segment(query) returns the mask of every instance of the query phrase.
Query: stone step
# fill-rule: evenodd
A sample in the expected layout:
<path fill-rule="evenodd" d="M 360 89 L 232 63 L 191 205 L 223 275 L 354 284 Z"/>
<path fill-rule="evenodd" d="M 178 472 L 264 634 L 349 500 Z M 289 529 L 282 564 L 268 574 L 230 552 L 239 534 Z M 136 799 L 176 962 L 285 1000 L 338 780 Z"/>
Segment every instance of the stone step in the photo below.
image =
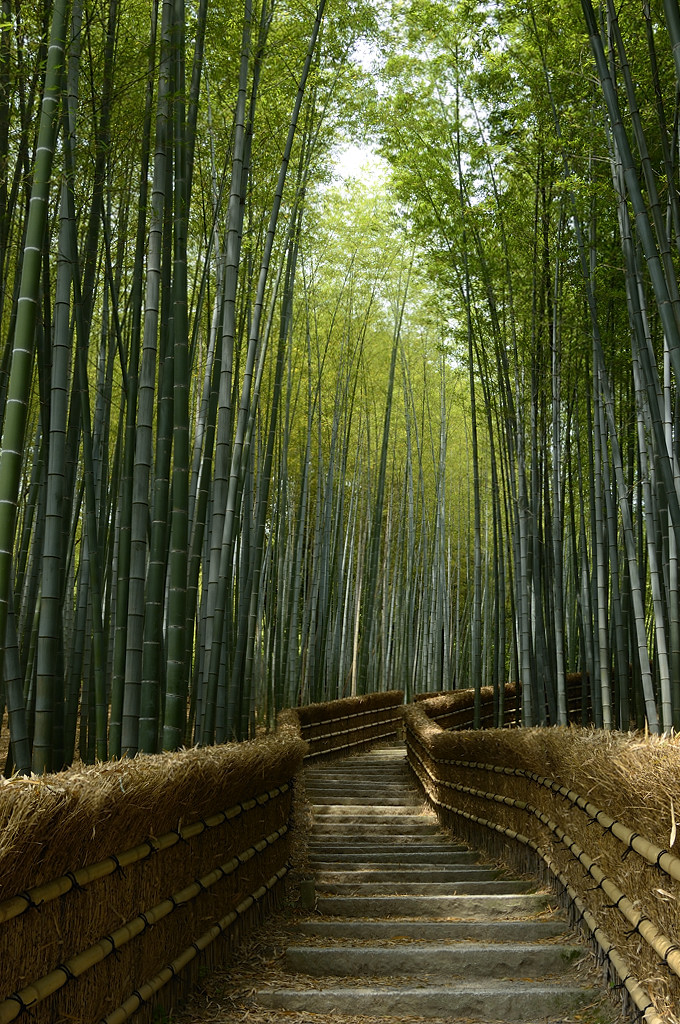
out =
<path fill-rule="evenodd" d="M 365 836 L 375 837 L 382 836 L 403 836 L 405 831 L 404 827 L 401 823 L 379 822 L 367 822 L 354 825 L 344 824 L 342 829 L 338 828 L 334 829 L 327 823 L 320 821 L 314 823 L 312 827 L 312 837 L 318 841 L 321 836 L 337 837 L 337 841 L 341 841 L 344 837 Z M 409 823 L 408 827 L 409 835 L 414 837 L 426 835 L 431 836 L 441 833 L 441 827 L 437 824 L 422 820 Z"/>
<path fill-rule="evenodd" d="M 348 871 L 354 868 L 358 870 L 368 870 L 375 865 L 377 871 L 382 867 L 423 867 L 427 865 L 447 865 L 451 867 L 462 867 L 466 864 L 474 865 L 479 863 L 478 855 L 471 850 L 465 853 L 451 853 L 443 849 L 434 853 L 428 853 L 425 858 L 421 852 L 406 853 L 401 849 L 391 853 L 369 852 L 355 853 L 352 860 L 347 860 L 331 850 L 327 852 L 322 850 L 309 853 L 309 860 L 313 862 L 315 869 L 332 871 L 337 870 Z"/>
<path fill-rule="evenodd" d="M 355 848 L 348 851 L 352 858 L 349 863 L 354 863 L 369 860 L 379 863 L 408 863 L 473 862 L 478 861 L 478 854 L 472 851 L 463 851 L 447 848 L 445 842 L 437 845 L 413 842 L 415 843 L 403 844 L 395 848 L 381 846 L 356 844 Z M 346 848 L 322 843 L 309 846 L 308 853 L 311 859 L 323 860 L 348 861 L 344 854 Z"/>
<path fill-rule="evenodd" d="M 391 760 L 379 759 L 363 761 L 359 764 L 348 762 L 329 762 L 325 764 L 310 764 L 305 767 L 305 777 L 312 777 L 318 775 L 328 778 L 335 778 L 348 775 L 361 779 L 365 778 L 368 774 L 380 774 L 388 778 L 393 774 L 402 773 L 408 777 L 412 777 L 411 769 L 405 756 Z"/>
<path fill-rule="evenodd" d="M 376 780 L 363 785 L 335 783 L 323 788 L 308 784 L 305 788 L 305 795 L 311 799 L 332 797 L 341 798 L 360 796 L 365 796 L 367 804 L 381 803 L 386 799 L 392 799 L 398 797 L 419 802 L 422 806 L 427 806 L 420 794 L 414 791 L 413 787 L 407 784 L 391 785 L 386 786 Z"/>
<path fill-rule="evenodd" d="M 376 787 L 376 791 L 381 792 L 392 787 L 407 788 L 416 793 L 413 777 L 406 768 L 391 772 L 381 768 L 376 768 L 372 770 L 363 771 L 359 774 L 348 771 L 341 773 L 316 777 L 305 774 L 304 781 L 307 786 L 317 783 L 328 787 L 332 786 L 338 789 L 350 790 L 356 786 L 365 788 L 371 785 Z"/>
<path fill-rule="evenodd" d="M 338 883 L 332 882 L 326 883 L 318 882 L 317 889 L 324 894 L 339 896 L 353 896 L 364 897 L 397 895 L 443 897 L 461 895 L 509 895 L 524 894 L 536 889 L 535 882 L 498 879 L 477 881 L 471 880 L 464 880 L 456 882 L 402 881 L 365 883 L 359 882 Z"/>
<path fill-rule="evenodd" d="M 499 879 L 500 870 L 474 865 L 469 865 L 456 868 L 451 867 L 433 868 L 429 864 L 421 867 L 402 868 L 378 867 L 364 869 L 358 866 L 343 865 L 342 869 L 335 870 L 331 867 L 316 864 L 314 874 L 318 888 L 327 891 L 326 884 L 350 884 L 387 882 L 417 882 L 436 883 L 470 881 L 482 882 Z"/>
<path fill-rule="evenodd" d="M 407 787 L 414 791 L 414 777 L 405 766 L 392 768 L 387 767 L 374 769 L 369 772 L 346 771 L 344 774 L 337 771 L 331 775 L 328 771 L 323 773 L 318 770 L 316 774 L 306 769 L 303 777 L 306 785 L 315 784 L 326 787 L 333 785 L 343 785 L 348 786 L 353 783 L 360 787 L 366 787 L 367 780 L 372 781 L 378 776 L 381 789 L 394 785 Z"/>
<path fill-rule="evenodd" d="M 339 805 L 347 805 L 368 803 L 372 806 L 376 806 L 371 798 L 376 796 L 375 789 L 372 793 L 370 785 L 364 791 L 353 787 L 351 793 L 340 793 L 332 786 L 325 790 L 307 787 L 306 797 L 316 805 L 329 803 Z M 416 793 L 411 793 L 407 790 L 393 790 L 395 792 L 381 791 L 379 799 L 374 802 L 382 807 L 394 805 L 406 807 L 422 807 L 426 806 Z"/>
<path fill-rule="evenodd" d="M 395 813 L 391 808 L 366 811 L 359 811 L 352 809 L 342 812 L 315 807 L 313 813 L 314 826 L 323 828 L 329 831 L 348 832 L 353 831 L 357 825 L 367 825 L 378 829 L 377 835 L 385 826 L 397 827 L 402 831 L 410 831 L 413 827 L 417 833 L 423 825 L 440 831 L 440 825 L 435 816 L 430 814 L 404 813 Z"/>
<path fill-rule="evenodd" d="M 357 793 L 366 795 L 370 800 L 375 799 L 379 801 L 386 797 L 392 797 L 400 795 L 408 795 L 423 802 L 423 798 L 407 780 L 387 783 L 377 778 L 361 783 L 356 780 L 336 781 L 322 787 L 321 783 L 305 782 L 305 788 L 306 794 L 317 794 L 322 795 L 335 794 L 339 796 L 351 796 Z"/>
<path fill-rule="evenodd" d="M 563 920 L 555 919 L 451 921 L 411 920 L 397 918 L 382 920 L 348 919 L 323 920 L 316 918 L 296 924 L 296 929 L 302 936 L 331 938 L 336 942 L 349 942 L 353 940 L 389 941 L 410 939 L 428 943 L 479 941 L 498 943 L 513 942 L 537 942 L 553 939 L 565 934 L 567 926 Z"/>
<path fill-rule="evenodd" d="M 387 784 L 394 782 L 407 783 L 413 786 L 415 778 L 411 770 L 405 762 L 391 764 L 366 766 L 360 770 L 328 766 L 324 769 L 320 766 L 305 768 L 303 777 L 305 782 L 312 781 L 327 784 L 332 781 L 353 780 L 362 785 L 368 777 L 378 776 Z"/>
<path fill-rule="evenodd" d="M 292 988 L 260 990 L 256 997 L 259 1004 L 269 1008 L 308 1013 L 374 1016 L 414 1017 L 418 1020 L 440 1017 L 450 1021 L 456 1018 L 470 1018 L 487 1021 L 528 1022 L 575 1012 L 592 1002 L 593 990 L 582 986 L 508 980 L 495 982 L 478 980 L 473 984 L 467 981 L 456 984 L 429 986 L 362 985 L 357 987 L 327 986 L 297 990 Z"/>
<path fill-rule="evenodd" d="M 445 840 L 445 836 L 429 837 L 409 843 L 373 843 L 370 839 L 363 842 L 358 841 L 350 844 L 337 842 L 317 843 L 310 840 L 308 846 L 309 854 L 331 853 L 337 856 L 339 860 L 353 860 L 358 856 L 374 856 L 379 861 L 385 858 L 390 859 L 395 856 L 418 857 L 423 864 L 429 857 L 446 856 L 462 857 L 464 859 L 476 860 L 480 854 L 463 846 L 455 846 Z"/>
<path fill-rule="evenodd" d="M 332 819 L 337 821 L 388 818 L 392 817 L 407 821 L 413 818 L 437 821 L 436 817 L 430 810 L 414 811 L 414 805 L 394 804 L 390 805 L 378 804 L 380 805 L 367 804 L 341 805 L 333 803 L 324 804 L 314 803 L 313 814 L 316 819 Z"/>
<path fill-rule="evenodd" d="M 462 894 L 457 896 L 427 895 L 338 896 L 318 897 L 316 910 L 324 916 L 378 918 L 387 917 L 417 917 L 428 916 L 434 919 L 458 918 L 465 919 L 495 919 L 529 917 L 546 910 L 548 906 L 548 898 L 543 894 Z"/>
<path fill-rule="evenodd" d="M 393 946 L 368 945 L 355 947 L 303 946 L 291 946 L 286 950 L 285 961 L 286 971 L 316 976 L 333 976 L 369 978 L 407 976 L 411 979 L 421 975 L 452 980 L 455 976 L 497 978 L 517 977 L 526 979 L 561 973 L 584 955 L 578 946 L 562 944 L 511 943 L 499 944 L 465 942 L 453 945 L 407 943 Z"/>

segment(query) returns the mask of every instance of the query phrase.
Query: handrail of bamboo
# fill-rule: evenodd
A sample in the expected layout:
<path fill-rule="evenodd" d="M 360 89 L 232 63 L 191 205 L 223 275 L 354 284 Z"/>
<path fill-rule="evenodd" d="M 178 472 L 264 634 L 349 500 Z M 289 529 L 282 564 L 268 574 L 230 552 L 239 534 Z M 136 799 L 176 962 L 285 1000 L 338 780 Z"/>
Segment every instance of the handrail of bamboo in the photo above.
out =
<path fill-rule="evenodd" d="M 148 1001 L 169 982 L 202 951 L 229 928 L 249 909 L 272 889 L 289 871 L 288 866 L 283 866 L 255 891 L 246 897 L 231 911 L 217 922 L 197 939 L 157 974 L 139 987 L 117 1008 L 100 1021 L 99 1024 L 124 1024 L 144 1003 Z M 655 1020 L 649 1024 L 658 1024 Z"/>
<path fill-rule="evenodd" d="M 454 759 L 440 758 L 428 752 L 428 756 L 437 763 L 519 777 L 523 777 L 563 797 L 601 826 L 605 832 L 609 832 L 629 850 L 633 850 L 652 866 L 657 867 L 676 881 L 680 881 L 680 859 L 647 839 L 610 816 L 577 792 L 566 787 L 554 780 L 526 770 L 512 767 Z"/>
<path fill-rule="evenodd" d="M 389 706 L 374 708 L 367 708 L 359 711 L 316 720 L 318 721 L 301 722 L 300 726 L 303 731 L 311 729 L 317 726 L 324 726 L 331 725 L 336 722 L 343 722 L 351 719 L 362 718 L 369 716 L 375 717 L 383 714 L 390 713 L 394 710 L 394 704 Z M 303 709 L 294 709 L 298 711 Z"/>
<path fill-rule="evenodd" d="M 210 872 L 119 927 L 85 950 L 77 954 L 45 975 L 0 1002 L 0 1024 L 9 1024 L 23 1011 L 31 1008 L 66 985 L 68 981 L 77 978 L 180 907 L 189 903 L 215 884 L 236 871 L 244 864 L 276 842 L 288 832 L 288 825 L 283 826 Z"/>
<path fill-rule="evenodd" d="M 354 734 L 359 731 L 400 722 L 402 717 L 396 716 L 391 718 L 368 723 L 364 726 L 354 727 L 347 729 L 336 730 L 317 736 L 306 738 L 307 743 L 314 743 L 341 736 Z M 393 734 L 393 729 L 390 734 Z"/>
<path fill-rule="evenodd" d="M 0 903 L 0 923 L 6 922 L 32 908 L 37 908 L 73 890 L 79 890 L 84 886 L 149 857 L 156 853 L 170 848 L 181 841 L 186 841 L 239 816 L 289 791 L 293 784 L 289 782 L 281 786 L 244 801 L 225 810 L 158 837 L 149 838 L 142 843 L 119 854 L 113 854 L 103 860 L 87 866 L 13 896 Z"/>
<path fill-rule="evenodd" d="M 354 715 L 358 715 L 388 710 L 403 705 L 404 690 L 394 690 L 392 691 L 379 691 L 368 694 L 344 697 L 320 703 L 298 706 L 287 710 L 296 714 L 301 722 L 308 725 Z M 359 704 L 359 711 L 353 710 Z"/>
<path fill-rule="evenodd" d="M 610 941 L 601 926 L 547 852 L 542 849 L 535 841 L 514 830 L 497 823 L 462 810 L 439 799 L 431 790 L 431 786 L 446 784 L 455 789 L 456 785 L 437 779 L 407 737 L 407 744 L 424 769 L 430 785 L 417 773 L 429 800 L 437 806 L 466 819 L 528 846 L 542 859 L 550 871 L 564 887 L 572 903 L 579 912 L 579 917 L 586 924 L 599 948 L 612 966 L 647 1024 L 664 1024 L 663 1020 L 657 1013 L 648 992 L 641 983 L 631 972 L 626 962 Z M 521 805 L 521 802 L 496 794 L 489 794 L 500 802 Z M 668 948 L 667 955 L 676 951 Z M 668 956 L 663 956 L 664 960 L 668 963 Z M 531 805 L 525 805 L 524 810 Z"/>
<path fill-rule="evenodd" d="M 354 747 L 363 745 L 367 742 L 366 737 L 343 745 L 334 746 L 330 748 L 310 752 L 305 757 L 305 762 L 312 758 L 345 750 L 348 750 Z M 387 732 L 379 734 L 369 739 L 375 740 L 387 738 L 394 735 L 394 729 Z M 356 730 L 347 730 L 347 732 L 353 732 Z M 341 735 L 339 733 L 332 735 Z M 397 722 L 399 719 L 395 719 Z"/>
<path fill-rule="evenodd" d="M 515 808 L 535 817 L 552 832 L 559 841 L 581 865 L 612 902 L 612 906 L 619 911 L 648 944 L 676 975 L 680 978 L 680 950 L 670 938 L 658 930 L 647 916 L 641 913 L 610 877 L 604 874 L 596 863 L 561 827 L 538 808 L 527 802 L 504 795 L 486 791 L 436 778 L 413 746 L 413 751 L 434 784 L 446 788 L 492 802 Z"/>
<path fill-rule="evenodd" d="M 356 747 L 398 735 L 402 719 L 403 691 L 394 691 L 342 698 L 324 703 L 286 709 L 279 714 L 285 717 L 309 746 L 305 760 L 326 754 L 341 753 Z M 358 739 L 350 743 L 336 743 L 340 737 L 358 735 Z M 354 721 L 353 727 L 334 729 L 333 725 L 339 723 L 346 724 Z M 384 726 L 390 727 L 373 735 L 365 735 Z M 380 702 L 373 706 L 370 702 L 374 699 Z M 324 742 L 330 742 L 331 746 L 323 747 Z M 360 710 L 351 710 L 358 705 Z M 312 720 L 304 720 L 310 715 Z"/>

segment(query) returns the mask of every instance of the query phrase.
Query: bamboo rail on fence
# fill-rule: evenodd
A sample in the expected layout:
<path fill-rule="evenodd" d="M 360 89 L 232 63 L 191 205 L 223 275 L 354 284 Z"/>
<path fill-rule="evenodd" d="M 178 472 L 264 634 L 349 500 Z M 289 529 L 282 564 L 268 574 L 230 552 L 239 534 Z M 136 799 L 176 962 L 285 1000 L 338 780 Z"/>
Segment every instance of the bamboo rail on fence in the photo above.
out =
<path fill-rule="evenodd" d="M 12 832 L 25 841 L 17 816 L 25 814 L 28 827 L 40 826 L 40 809 L 57 825 L 54 858 L 48 846 L 23 871 L 37 881 L 0 901 L 0 1024 L 28 1017 L 38 1024 L 62 1018 L 89 1024 L 96 1020 L 121 1021 L 134 1012 L 149 1020 L 152 1000 L 170 1007 L 187 991 L 196 977 L 194 962 L 202 951 L 205 965 L 216 966 L 258 921 L 261 913 L 281 903 L 281 882 L 289 871 L 293 778 L 307 748 L 295 732 L 284 729 L 262 740 L 101 765 L 102 796 L 97 767 L 34 780 L 6 780 L 0 788 L 0 896 L 3 890 L 3 858 L 10 859 Z M 93 852 L 100 851 L 108 836 L 136 836 L 146 824 L 147 837 L 85 864 L 74 858 L 72 868 L 50 879 L 40 878 L 50 863 L 62 864 L 71 818 L 74 849 L 88 850 L 81 830 L 91 833 Z M 160 778 L 163 798 L 173 801 L 174 810 L 155 803 Z M 126 826 L 125 811 L 136 810 L 135 824 Z M 231 791 L 237 800 L 218 804 Z M 156 828 L 174 818 L 175 828 Z"/>
<path fill-rule="evenodd" d="M 630 869 L 626 880 L 617 879 L 600 866 L 602 837 L 609 837 L 619 845 L 619 855 L 609 854 L 609 864 L 628 864 L 629 854 L 636 854 L 644 864 L 644 870 L 665 874 L 668 886 L 680 881 L 680 859 L 602 809 L 582 794 L 554 779 L 520 767 L 452 756 L 459 742 L 455 732 L 446 732 L 429 716 L 428 701 L 407 708 L 404 715 L 409 762 L 428 799 L 444 823 L 474 844 L 485 846 L 495 855 L 509 856 L 526 869 L 522 856 L 512 855 L 519 845 L 532 854 L 563 893 L 575 923 L 584 922 L 601 957 L 606 961 L 637 1010 L 649 1024 L 663 1024 L 657 1003 L 670 1005 L 680 989 L 673 979 L 655 993 L 650 987 L 656 979 L 658 963 L 664 964 L 675 980 L 680 977 L 680 946 L 650 909 L 649 882 Z M 574 828 L 585 833 L 592 824 L 600 827 L 597 856 L 591 856 L 570 833 Z M 512 779 L 512 794 L 469 784 L 479 774 L 496 784 Z M 465 743 L 484 751 L 485 733 L 465 733 Z M 547 800 L 543 807 L 525 798 L 517 783 Z M 481 810 L 490 804 L 501 812 L 502 820 L 494 820 Z M 520 823 L 533 821 L 540 827 L 528 835 Z M 496 731 L 486 734 L 488 747 L 493 750 Z M 505 748 L 512 749 L 512 734 L 503 733 Z M 584 885 L 583 873 L 594 885 Z M 639 973 L 644 972 L 650 980 L 640 980 Z M 626 882 L 634 891 L 624 892 Z M 502 836 L 502 849 L 496 844 Z"/>
<path fill-rule="evenodd" d="M 74 890 L 80 890 L 87 885 L 150 857 L 181 842 L 186 842 L 208 830 L 214 828 L 291 790 L 291 783 L 284 785 L 189 825 L 165 834 L 157 838 L 149 838 L 142 844 L 118 854 L 113 854 L 104 860 L 68 873 L 46 884 L 37 886 L 0 903 L 0 923 L 6 922 L 30 909 L 39 909 L 45 904 Z"/>
<path fill-rule="evenodd" d="M 475 697 L 474 689 L 436 691 L 416 694 L 413 699 L 414 703 L 428 702 L 428 716 L 446 730 L 473 728 Z M 584 714 L 588 715 L 590 706 L 588 700 L 584 708 L 584 696 L 587 697 L 588 677 L 584 681 L 581 673 L 569 673 L 566 680 L 567 717 L 570 722 L 580 722 Z M 503 727 L 519 725 L 521 720 L 520 693 L 515 683 L 508 683 L 503 688 Z M 491 687 L 482 687 L 480 695 L 480 728 L 496 727 L 500 694 Z M 549 713 L 546 707 L 546 719 L 549 724 Z"/>
<path fill-rule="evenodd" d="M 403 691 L 389 691 L 380 693 L 369 694 L 287 710 L 280 715 L 279 720 L 298 728 L 302 739 L 310 746 L 305 761 L 323 756 L 338 756 L 383 740 L 396 739 L 401 732 L 402 722 Z M 341 724 L 345 728 L 332 728 Z"/>
<path fill-rule="evenodd" d="M 121 1024 L 134 1014 L 147 1021 L 156 1002 L 170 1009 L 194 981 L 199 954 L 208 967 L 218 964 L 266 911 L 281 903 L 281 882 L 288 876 L 295 774 L 306 758 L 343 755 L 396 736 L 401 726 L 401 690 L 317 704 L 282 713 L 276 733 L 262 740 L 105 764 L 38 779 L 0 779 L 0 1024 L 29 1017 L 36 1024 L 64 1018 L 82 1024 Z M 38 859 L 25 856 L 33 848 L 41 850 Z M 118 845 L 119 838 L 131 839 L 129 846 Z M 76 851 L 69 862 L 69 840 Z"/>
<path fill-rule="evenodd" d="M 158 903 L 103 937 L 95 944 L 56 967 L 53 971 L 24 988 L 12 994 L 0 1004 L 0 1024 L 9 1024 L 25 1010 L 30 1010 L 71 981 L 76 979 L 110 955 L 118 952 L 131 941 L 175 911 L 209 890 L 252 858 L 272 845 L 288 832 L 288 827 L 284 826 L 181 890 L 165 898 Z M 233 910 L 234 919 L 239 915 Z"/>

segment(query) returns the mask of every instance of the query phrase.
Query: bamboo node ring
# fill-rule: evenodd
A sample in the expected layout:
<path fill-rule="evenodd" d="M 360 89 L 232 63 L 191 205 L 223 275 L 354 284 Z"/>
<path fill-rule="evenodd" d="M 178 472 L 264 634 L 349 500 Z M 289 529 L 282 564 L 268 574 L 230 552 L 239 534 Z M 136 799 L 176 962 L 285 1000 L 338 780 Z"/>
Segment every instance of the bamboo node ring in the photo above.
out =
<path fill-rule="evenodd" d="M 73 891 L 77 892 L 81 892 L 85 891 L 83 885 L 79 883 L 73 871 L 69 871 L 64 875 L 69 880 L 71 884 L 71 888 L 62 894 L 62 898 L 68 894 Z"/>
<path fill-rule="evenodd" d="M 18 992 L 16 992 L 11 994 L 6 997 L 7 1001 L 12 1001 L 17 1002 L 20 1008 L 20 1012 L 24 1012 L 29 1009 L 31 1004 L 25 1002 L 24 1000 Z"/>
<path fill-rule="evenodd" d="M 18 897 L 22 899 L 26 902 L 27 909 L 31 909 L 42 910 L 43 902 L 35 902 L 32 897 L 29 890 L 24 890 L 18 894 Z"/>
<path fill-rule="evenodd" d="M 137 998 L 141 1007 L 146 1001 L 139 990 L 135 989 L 131 994 L 131 998 Z"/>
<path fill-rule="evenodd" d="M 668 851 L 662 848 L 657 855 L 655 865 L 658 869 L 663 870 L 660 863 L 661 859 L 664 855 L 669 855 Z M 631 841 L 632 843 L 632 838 Z"/>
<path fill-rule="evenodd" d="M 117 855 L 115 854 L 111 854 L 109 859 L 114 863 L 114 872 L 119 874 L 125 878 L 125 872 L 123 868 Z"/>
<path fill-rule="evenodd" d="M 76 976 L 66 962 L 58 965 L 56 969 L 62 972 L 65 976 L 68 981 L 76 981 Z"/>

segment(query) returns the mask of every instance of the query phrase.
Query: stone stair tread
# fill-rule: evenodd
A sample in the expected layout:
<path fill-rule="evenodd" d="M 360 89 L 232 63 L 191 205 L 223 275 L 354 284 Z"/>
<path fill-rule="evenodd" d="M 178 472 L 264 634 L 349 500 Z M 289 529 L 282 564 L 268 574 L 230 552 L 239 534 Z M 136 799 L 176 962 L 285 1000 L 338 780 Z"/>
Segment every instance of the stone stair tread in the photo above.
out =
<path fill-rule="evenodd" d="M 359 865 L 341 867 L 321 864 L 315 864 L 315 877 L 317 881 L 317 887 L 321 887 L 321 883 L 350 883 L 402 881 L 416 881 L 445 882 L 495 880 L 499 877 L 500 871 L 472 864 L 464 864 L 459 867 L 448 866 L 437 868 L 430 866 L 393 867 L 386 865 L 364 869 Z"/>
<path fill-rule="evenodd" d="M 371 825 L 380 828 L 384 825 L 397 825 L 403 829 L 422 825 L 433 826 L 439 831 L 439 823 L 434 815 L 428 814 L 403 814 L 395 815 L 391 807 L 383 812 L 379 811 L 368 813 L 351 811 L 347 813 L 326 812 L 315 807 L 314 814 L 314 825 L 327 827 L 331 825 L 340 826 L 344 829 L 354 829 L 356 825 Z"/>
<path fill-rule="evenodd" d="M 407 836 L 399 837 L 404 841 L 396 842 L 377 842 L 356 837 L 355 841 L 349 844 L 345 841 L 333 840 L 310 839 L 307 845 L 310 850 L 330 850 L 337 851 L 350 858 L 358 852 L 382 854 L 392 854 L 396 852 L 411 853 L 423 855 L 447 853 L 454 854 L 464 854 L 478 858 L 480 854 L 465 847 L 448 844 L 444 835 L 432 837 L 411 837 Z"/>
<path fill-rule="evenodd" d="M 436 817 L 430 809 L 414 810 L 414 805 L 405 804 L 387 805 L 370 803 L 350 805 L 331 803 L 320 804 L 315 801 L 313 812 L 315 817 L 336 817 L 340 819 L 349 818 L 373 818 L 389 816 L 399 816 L 400 820 L 408 820 L 412 817 L 429 818 L 436 821 Z"/>
<path fill-rule="evenodd" d="M 356 794 L 340 797 L 335 793 L 329 794 L 329 801 L 324 800 L 325 794 L 310 794 L 308 789 L 306 797 L 313 799 L 315 807 L 330 805 L 337 807 L 365 806 L 365 801 L 370 794 Z M 417 799 L 407 800 L 405 794 L 386 798 L 383 793 L 378 806 L 385 807 L 406 807 L 411 808 L 423 806 Z"/>
<path fill-rule="evenodd" d="M 463 894 L 458 896 L 393 895 L 359 896 L 339 896 L 320 897 L 317 901 L 317 911 L 327 916 L 377 917 L 384 916 L 418 917 L 429 915 L 439 919 L 448 917 L 477 919 L 481 916 L 497 918 L 531 916 L 546 909 L 547 901 L 545 896 L 532 894 L 504 895 Z"/>
<path fill-rule="evenodd" d="M 512 943 L 498 944 L 463 942 L 452 944 L 431 943 L 421 944 L 411 942 L 387 946 L 369 945 L 353 946 L 289 946 L 286 951 L 285 965 L 287 970 L 310 975 L 363 977 L 363 979 L 403 975 L 410 976 L 443 977 L 452 980 L 456 977 L 517 978 L 525 979 L 559 974 L 562 978 L 566 968 L 582 957 L 583 952 L 579 947 L 563 944 Z"/>
<path fill-rule="evenodd" d="M 520 941 L 529 938 L 535 942 L 548 941 L 566 936 L 567 928 L 566 922 L 560 919 L 540 920 L 511 919 L 487 921 L 445 921 L 401 919 L 337 919 L 325 920 L 317 918 L 312 920 L 297 922 L 296 929 L 297 935 L 321 938 L 333 937 L 334 942 L 346 942 L 361 940 L 393 942 L 402 940 L 427 942 L 467 942 L 482 938 L 488 943 L 502 943 L 508 941 Z"/>
<path fill-rule="evenodd" d="M 447 1020 L 457 1017 L 525 1022 L 570 1011 L 591 1002 L 593 990 L 579 985 L 568 986 L 557 982 L 505 980 L 494 982 L 476 980 L 475 984 L 463 982 L 440 985 L 379 984 L 357 986 L 321 985 L 317 988 L 276 988 L 260 990 L 254 995 L 258 1003 L 267 1007 L 315 1012 L 361 1015 L 412 1015 L 422 1019 L 442 1016 Z"/>
<path fill-rule="evenodd" d="M 410 865 L 422 866 L 426 864 L 446 864 L 451 867 L 464 866 L 474 867 L 480 864 L 479 855 L 471 851 L 463 853 L 439 850 L 435 853 L 428 853 L 426 862 L 421 852 L 412 852 L 399 849 L 389 853 L 381 853 L 376 850 L 358 853 L 354 850 L 351 862 L 339 857 L 338 850 L 320 850 L 310 853 L 309 857 L 320 871 L 325 863 L 341 870 L 351 870 L 355 865 L 357 869 L 370 865 L 378 868 L 392 864 L 403 864 L 406 868 Z"/>
<path fill-rule="evenodd" d="M 336 895 L 377 896 L 408 895 L 439 896 L 509 894 L 523 894 L 535 889 L 535 883 L 527 881 L 517 881 L 502 879 L 491 880 L 425 881 L 420 882 L 404 881 L 366 882 L 357 881 L 345 882 L 319 882 L 317 888 L 320 893 Z"/>
<path fill-rule="evenodd" d="M 405 820 L 401 815 L 398 819 L 391 815 L 362 815 L 353 817 L 322 815 L 313 817 L 312 834 L 314 838 L 330 834 L 347 837 L 351 842 L 353 838 L 366 835 L 387 837 L 409 833 L 415 836 L 433 836 L 440 833 L 440 826 L 436 819 L 430 819 L 420 816 L 416 817 L 412 820 Z"/>
<path fill-rule="evenodd" d="M 356 843 L 349 846 L 339 846 L 334 843 L 310 843 L 306 846 L 310 853 L 317 853 L 324 854 L 331 853 L 341 856 L 343 860 L 347 859 L 354 860 L 357 856 L 375 857 L 376 861 L 386 860 L 392 857 L 420 857 L 422 862 L 422 857 L 441 857 L 445 856 L 477 861 L 480 855 L 474 850 L 469 850 L 464 847 L 450 846 L 444 843 L 411 843 L 406 847 L 402 844 L 378 843 Z"/>

